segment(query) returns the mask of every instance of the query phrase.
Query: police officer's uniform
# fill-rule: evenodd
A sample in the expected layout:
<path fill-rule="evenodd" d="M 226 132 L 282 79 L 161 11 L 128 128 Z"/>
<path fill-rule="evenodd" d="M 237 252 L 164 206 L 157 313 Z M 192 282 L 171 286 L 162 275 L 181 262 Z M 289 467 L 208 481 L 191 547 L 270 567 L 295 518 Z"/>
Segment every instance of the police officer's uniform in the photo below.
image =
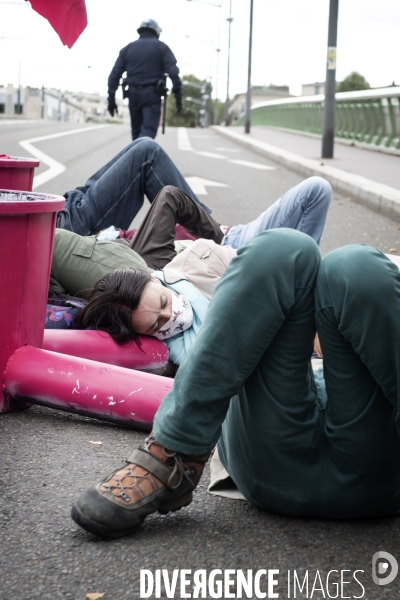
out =
<path fill-rule="evenodd" d="M 111 115 L 116 111 L 115 94 L 122 75 L 126 70 L 127 74 L 125 82 L 128 86 L 129 107 L 131 119 L 132 136 L 133 140 L 139 137 L 148 136 L 155 139 L 160 119 L 161 107 L 161 98 L 156 85 L 167 72 L 173 84 L 173 92 L 175 96 L 178 113 L 182 109 L 182 103 L 181 82 L 175 56 L 167 45 L 158 39 L 161 29 L 154 20 L 150 19 L 141 23 L 137 31 L 140 35 L 139 39 L 129 44 L 120 51 L 118 58 L 110 74 L 108 81 L 109 103 L 108 108 Z"/>

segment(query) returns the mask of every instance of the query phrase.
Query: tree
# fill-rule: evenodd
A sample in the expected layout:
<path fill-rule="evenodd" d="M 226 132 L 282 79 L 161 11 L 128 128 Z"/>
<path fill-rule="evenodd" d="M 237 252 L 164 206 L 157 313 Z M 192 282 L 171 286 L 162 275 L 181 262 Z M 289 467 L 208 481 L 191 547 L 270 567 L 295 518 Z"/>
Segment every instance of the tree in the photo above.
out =
<path fill-rule="evenodd" d="M 202 103 L 202 97 L 206 94 L 211 97 L 212 86 L 209 82 L 199 79 L 193 75 L 186 75 L 182 77 L 183 85 L 182 84 L 183 106 L 182 112 L 178 115 L 176 111 L 175 99 L 172 93 L 169 96 L 167 106 L 167 126 L 196 127 L 199 123 L 200 110 L 203 109 Z M 207 100 L 204 104 L 205 110 L 209 110 L 211 100 Z M 188 101 L 187 98 L 191 98 L 195 101 Z"/>
<path fill-rule="evenodd" d="M 348 75 L 344 80 L 337 85 L 336 92 L 343 92 L 370 89 L 370 84 L 366 80 L 360 73 L 354 71 Z"/>

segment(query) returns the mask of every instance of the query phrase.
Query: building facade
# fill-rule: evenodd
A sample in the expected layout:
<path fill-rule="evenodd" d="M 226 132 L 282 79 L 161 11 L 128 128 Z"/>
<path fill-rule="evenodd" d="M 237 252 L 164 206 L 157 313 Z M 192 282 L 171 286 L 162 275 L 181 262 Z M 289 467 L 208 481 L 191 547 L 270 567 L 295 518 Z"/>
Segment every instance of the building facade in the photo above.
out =
<path fill-rule="evenodd" d="M 129 114 L 128 107 L 123 105 L 121 100 L 118 108 L 119 116 L 112 119 L 107 111 L 107 97 L 99 94 L 63 91 L 55 89 L 25 87 L 17 88 L 10 84 L 6 86 L 0 86 L 0 118 L 35 119 L 44 119 L 75 123 L 96 122 L 107 122 L 111 121 L 129 123 Z"/>
<path fill-rule="evenodd" d="M 278 99 L 291 97 L 288 86 L 252 86 L 251 91 L 251 105 L 270 100 L 274 100 Z M 246 92 L 242 93 L 236 94 L 230 104 L 228 114 L 229 114 L 230 122 L 233 123 L 241 116 L 245 113 L 246 107 Z"/>

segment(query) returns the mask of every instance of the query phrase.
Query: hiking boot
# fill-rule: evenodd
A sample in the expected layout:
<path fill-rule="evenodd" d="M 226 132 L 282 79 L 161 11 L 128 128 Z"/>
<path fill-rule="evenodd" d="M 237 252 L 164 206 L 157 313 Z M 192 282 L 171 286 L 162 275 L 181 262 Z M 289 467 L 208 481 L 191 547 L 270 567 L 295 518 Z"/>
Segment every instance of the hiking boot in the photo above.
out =
<path fill-rule="evenodd" d="M 201 457 L 193 457 L 169 451 L 158 443 L 153 436 L 146 438 L 144 448 L 137 448 L 129 458 L 126 466 L 114 472 L 102 482 L 84 492 L 72 508 L 71 517 L 76 523 L 89 532 L 104 538 L 115 538 L 132 534 L 140 527 L 146 516 L 157 511 L 162 514 L 177 510 L 189 504 L 192 500 L 192 493 L 201 476 L 209 454 Z"/>

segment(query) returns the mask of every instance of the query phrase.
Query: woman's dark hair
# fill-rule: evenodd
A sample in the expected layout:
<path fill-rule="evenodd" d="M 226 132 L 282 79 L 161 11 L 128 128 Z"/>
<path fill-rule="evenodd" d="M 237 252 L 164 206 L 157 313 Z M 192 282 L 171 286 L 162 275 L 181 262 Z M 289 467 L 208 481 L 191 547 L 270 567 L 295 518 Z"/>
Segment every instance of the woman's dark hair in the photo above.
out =
<path fill-rule="evenodd" d="M 132 312 L 137 308 L 144 291 L 151 279 L 150 273 L 135 268 L 123 270 L 121 269 L 110 272 L 97 282 L 90 293 L 88 302 L 79 315 L 78 326 L 83 329 L 90 328 L 107 332 L 115 341 L 122 343 L 132 339 L 136 339 L 137 335 L 131 325 Z"/>

